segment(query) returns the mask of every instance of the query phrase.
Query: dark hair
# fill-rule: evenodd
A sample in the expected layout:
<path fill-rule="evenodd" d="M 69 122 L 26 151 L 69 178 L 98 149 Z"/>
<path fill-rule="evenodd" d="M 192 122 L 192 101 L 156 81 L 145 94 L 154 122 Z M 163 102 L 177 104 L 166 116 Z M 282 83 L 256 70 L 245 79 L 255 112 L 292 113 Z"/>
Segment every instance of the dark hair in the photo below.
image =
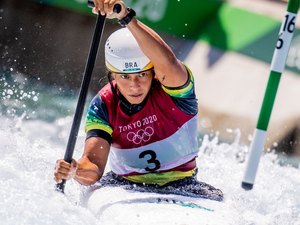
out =
<path fill-rule="evenodd" d="M 117 92 L 114 86 L 112 80 L 113 82 L 112 73 L 113 72 L 109 71 L 107 73 L 108 82 L 110 83 L 111 87 L 111 89 L 114 95 L 117 96 Z"/>
<path fill-rule="evenodd" d="M 108 76 L 109 78 L 108 74 L 107 76 L 101 76 L 99 80 L 98 81 L 99 85 L 101 86 L 99 87 L 104 87 L 109 81 Z M 106 70 L 106 74 L 111 73 L 110 71 Z"/>

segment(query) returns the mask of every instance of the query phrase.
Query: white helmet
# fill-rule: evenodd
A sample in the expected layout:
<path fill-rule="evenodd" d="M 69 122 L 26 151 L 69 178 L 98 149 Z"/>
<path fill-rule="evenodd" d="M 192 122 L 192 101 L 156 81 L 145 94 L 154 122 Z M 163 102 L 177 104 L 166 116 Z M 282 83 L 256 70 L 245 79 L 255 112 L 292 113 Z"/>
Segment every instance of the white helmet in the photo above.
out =
<path fill-rule="evenodd" d="M 136 73 L 147 70 L 153 68 L 153 65 L 149 59 L 142 51 L 139 46 L 137 42 L 131 33 L 127 28 L 121 28 L 110 35 L 105 44 L 105 60 L 106 66 L 111 72 L 122 73 Z"/>

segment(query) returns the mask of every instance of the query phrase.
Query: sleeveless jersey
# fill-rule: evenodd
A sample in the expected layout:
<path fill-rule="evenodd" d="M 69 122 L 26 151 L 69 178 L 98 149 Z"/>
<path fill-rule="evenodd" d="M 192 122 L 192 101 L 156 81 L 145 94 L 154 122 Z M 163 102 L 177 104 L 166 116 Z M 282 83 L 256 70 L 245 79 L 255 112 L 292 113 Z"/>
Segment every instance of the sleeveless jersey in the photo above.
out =
<path fill-rule="evenodd" d="M 93 123 L 86 125 L 86 129 L 101 129 L 111 134 L 111 146 L 109 158 L 110 167 L 113 172 L 130 180 L 140 182 L 147 182 L 148 178 L 156 183 L 155 179 L 170 180 L 165 178 L 165 174 L 172 176 L 171 180 L 175 180 L 191 174 L 196 167 L 195 160 L 198 154 L 197 137 L 197 114 L 189 114 L 180 109 L 172 98 L 161 85 L 155 85 L 150 91 L 145 104 L 141 110 L 131 116 L 127 114 L 120 108 L 120 101 L 111 90 L 110 84 L 108 84 L 97 93 L 105 106 L 106 114 L 106 121 L 102 121 L 96 125 Z M 138 175 L 145 175 L 142 180 L 137 179 Z M 177 170 L 179 174 L 173 173 Z M 193 81 L 191 74 L 191 83 Z M 170 91 L 176 92 L 176 89 Z M 92 105 L 89 107 L 97 107 Z M 94 116 L 94 122 L 96 121 Z"/>

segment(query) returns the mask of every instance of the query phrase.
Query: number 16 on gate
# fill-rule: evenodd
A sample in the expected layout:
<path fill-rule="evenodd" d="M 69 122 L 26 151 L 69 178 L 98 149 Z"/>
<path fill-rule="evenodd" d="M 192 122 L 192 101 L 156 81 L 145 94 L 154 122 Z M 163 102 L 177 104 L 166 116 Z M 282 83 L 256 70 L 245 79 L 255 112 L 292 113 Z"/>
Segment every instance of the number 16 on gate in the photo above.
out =
<path fill-rule="evenodd" d="M 263 150 L 266 137 L 266 134 L 277 91 L 280 82 L 281 74 L 284 69 L 293 34 L 295 27 L 295 23 L 300 1 L 300 0 L 289 0 L 287 11 L 281 26 L 278 39 L 275 50 L 273 55 L 270 74 L 264 97 L 257 124 L 256 128 L 254 132 L 253 139 L 250 148 L 249 156 L 246 169 L 242 183 L 242 187 L 247 190 L 252 190 L 258 166 L 261 154 Z"/>

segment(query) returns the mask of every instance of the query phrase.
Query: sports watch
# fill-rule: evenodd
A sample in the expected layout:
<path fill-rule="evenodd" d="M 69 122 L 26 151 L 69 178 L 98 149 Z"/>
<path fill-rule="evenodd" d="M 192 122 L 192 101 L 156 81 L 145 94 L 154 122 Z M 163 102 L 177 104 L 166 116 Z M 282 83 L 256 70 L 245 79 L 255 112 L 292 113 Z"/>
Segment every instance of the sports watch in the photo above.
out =
<path fill-rule="evenodd" d="M 119 20 L 118 21 L 119 24 L 123 27 L 124 27 L 129 24 L 129 23 L 132 19 L 135 15 L 136 17 L 136 12 L 132 9 L 128 7 L 127 10 L 128 10 L 128 14 L 123 18 Z"/>

